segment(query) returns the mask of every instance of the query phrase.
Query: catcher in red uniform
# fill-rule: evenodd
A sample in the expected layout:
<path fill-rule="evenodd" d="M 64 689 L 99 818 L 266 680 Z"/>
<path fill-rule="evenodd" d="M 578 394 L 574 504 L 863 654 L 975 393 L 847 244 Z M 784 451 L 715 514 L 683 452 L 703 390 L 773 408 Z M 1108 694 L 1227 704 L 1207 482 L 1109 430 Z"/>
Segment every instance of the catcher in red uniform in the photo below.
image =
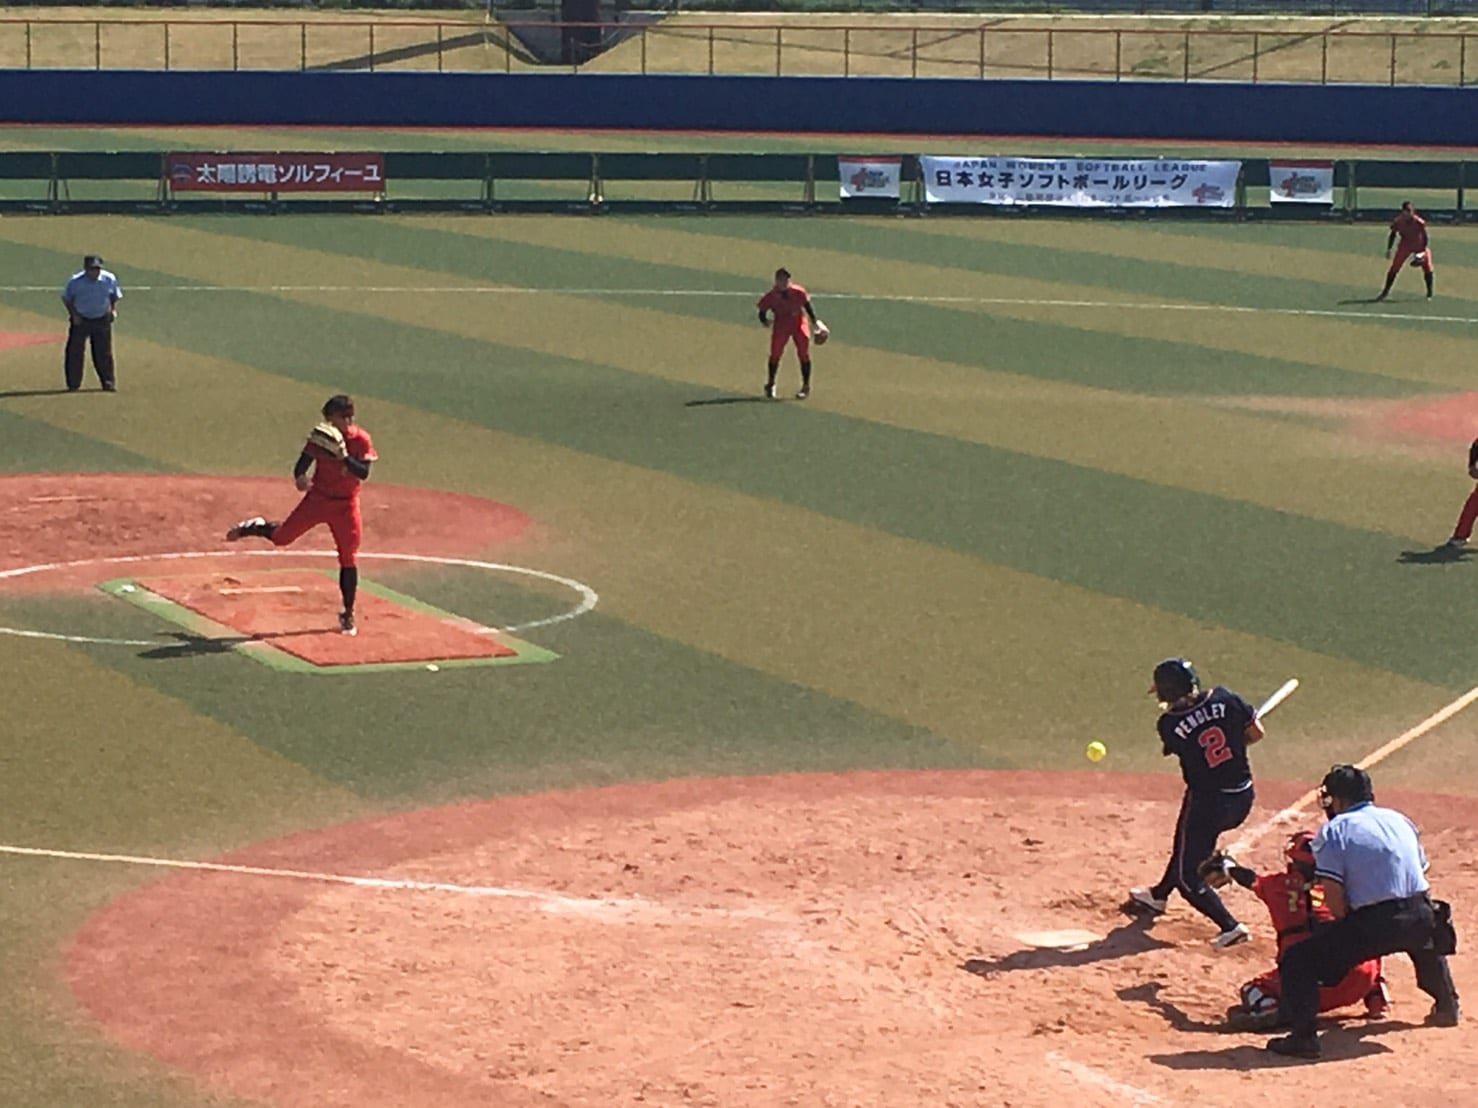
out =
<path fill-rule="evenodd" d="M 339 630 L 348 636 L 357 634 L 354 611 L 358 580 L 357 559 L 362 530 L 358 491 L 377 456 L 368 433 L 354 423 L 354 403 L 350 396 L 338 393 L 321 407 L 325 422 L 316 425 L 308 435 L 294 469 L 295 486 L 305 495 L 286 518 L 278 523 L 259 516 L 240 521 L 226 532 L 227 542 L 247 537 L 266 538 L 278 547 L 287 546 L 320 523 L 330 527 L 338 555 L 342 608 L 339 614 Z"/>
<path fill-rule="evenodd" d="M 1310 844 L 1316 835 L 1305 829 L 1291 835 L 1284 850 L 1288 862 L 1284 872 L 1259 875 L 1248 868 L 1237 865 L 1230 855 L 1218 851 L 1198 867 L 1208 885 L 1222 888 L 1232 880 L 1253 892 L 1267 906 L 1277 935 L 1278 953 L 1308 937 L 1312 929 L 1335 921 L 1313 884 L 1315 861 Z M 1353 967 L 1339 983 L 1319 989 L 1319 1012 L 1325 1012 L 1364 1002 L 1367 1018 L 1383 1018 L 1389 1011 L 1390 999 L 1382 973 L 1381 960 L 1375 958 Z M 1281 983 L 1277 967 L 1241 985 L 1241 1002 L 1227 1010 L 1228 1024 L 1238 1030 L 1261 1030 L 1277 1026 Z"/>

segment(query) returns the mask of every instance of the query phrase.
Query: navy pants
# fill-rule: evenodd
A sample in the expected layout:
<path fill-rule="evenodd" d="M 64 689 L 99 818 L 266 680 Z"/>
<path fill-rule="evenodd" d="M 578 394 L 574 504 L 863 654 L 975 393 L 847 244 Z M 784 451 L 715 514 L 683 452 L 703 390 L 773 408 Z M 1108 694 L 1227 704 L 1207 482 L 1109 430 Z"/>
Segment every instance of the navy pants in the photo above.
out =
<path fill-rule="evenodd" d="M 1197 867 L 1217 849 L 1219 835 L 1240 826 L 1250 813 L 1254 798 L 1254 790 L 1250 787 L 1236 793 L 1185 791 L 1176 825 L 1172 854 L 1164 875 L 1151 891 L 1159 899 L 1167 899 L 1171 892 L 1178 889 L 1195 909 L 1215 922 L 1222 932 L 1235 928 L 1238 921 L 1228 910 L 1219 896 L 1197 873 Z"/>
<path fill-rule="evenodd" d="M 1280 1014 L 1296 1036 L 1309 1037 L 1316 1033 L 1319 983 L 1337 983 L 1352 966 L 1369 959 L 1404 951 L 1415 965 L 1418 987 L 1445 1009 L 1456 1008 L 1458 1000 L 1446 958 L 1436 953 L 1432 943 L 1436 920 L 1428 893 L 1360 907 L 1334 923 L 1316 928 L 1310 937 L 1287 948 L 1278 961 L 1281 981 Z"/>
<path fill-rule="evenodd" d="M 64 355 L 64 372 L 67 389 L 75 391 L 81 387 L 84 374 L 84 355 L 86 347 L 90 342 L 92 364 L 102 386 L 108 390 L 116 387 L 115 366 L 112 342 L 112 321 L 106 316 L 94 319 L 82 318 L 80 322 L 70 325 Z"/>

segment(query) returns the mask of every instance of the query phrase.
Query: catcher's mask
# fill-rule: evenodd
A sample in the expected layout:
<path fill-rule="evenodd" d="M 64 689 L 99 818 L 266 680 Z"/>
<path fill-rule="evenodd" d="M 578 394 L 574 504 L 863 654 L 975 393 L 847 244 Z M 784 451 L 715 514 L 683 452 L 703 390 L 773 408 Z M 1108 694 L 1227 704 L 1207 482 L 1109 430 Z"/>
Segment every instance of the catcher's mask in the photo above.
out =
<path fill-rule="evenodd" d="M 1160 662 L 1153 671 L 1153 682 L 1150 691 L 1156 695 L 1157 699 L 1166 704 L 1172 704 L 1190 695 L 1199 688 L 1199 678 L 1192 664 L 1183 657 L 1174 657 Z"/>
<path fill-rule="evenodd" d="M 1365 770 L 1351 764 L 1335 764 L 1325 776 L 1320 785 L 1319 801 L 1327 816 L 1332 814 L 1331 809 L 1333 800 L 1341 800 L 1349 804 L 1372 801 L 1374 797 L 1372 780 Z"/>
<path fill-rule="evenodd" d="M 1307 878 L 1313 878 L 1315 870 L 1315 858 L 1310 845 L 1315 837 L 1313 831 L 1301 830 L 1291 835 L 1286 843 L 1285 850 L 1289 870 L 1297 872 Z"/>

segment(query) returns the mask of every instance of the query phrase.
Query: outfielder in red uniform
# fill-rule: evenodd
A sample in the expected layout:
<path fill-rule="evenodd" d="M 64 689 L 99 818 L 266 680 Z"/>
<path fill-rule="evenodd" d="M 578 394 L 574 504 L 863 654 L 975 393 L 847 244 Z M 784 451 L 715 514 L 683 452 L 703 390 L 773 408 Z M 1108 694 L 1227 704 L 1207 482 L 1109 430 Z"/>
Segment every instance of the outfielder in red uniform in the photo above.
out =
<path fill-rule="evenodd" d="M 337 550 L 342 608 L 339 614 L 339 631 L 350 636 L 357 634 L 354 611 L 358 580 L 357 559 L 362 533 L 359 490 L 377 456 L 368 433 L 354 423 L 355 408 L 352 398 L 341 393 L 330 398 L 322 408 L 323 417 L 338 430 L 343 442 L 326 445 L 316 433 L 305 442 L 294 469 L 295 485 L 305 495 L 286 518 L 278 523 L 259 516 L 240 521 L 227 532 L 226 539 L 231 542 L 246 537 L 264 537 L 278 547 L 288 546 L 318 524 L 328 525 Z"/>
<path fill-rule="evenodd" d="M 767 382 L 764 389 L 765 396 L 774 400 L 777 371 L 787 343 L 794 342 L 800 365 L 802 384 L 795 398 L 802 401 L 809 396 L 812 367 L 810 354 L 811 326 L 815 327 L 817 344 L 825 343 L 829 333 L 824 323 L 818 319 L 806 290 L 792 280 L 788 270 L 781 268 L 775 272 L 775 285 L 757 301 L 759 322 L 771 327 L 771 335 Z"/>
<path fill-rule="evenodd" d="M 1466 547 L 1472 535 L 1475 523 L 1478 518 L 1478 483 L 1464 502 L 1452 535 L 1446 543 L 1447 548 L 1459 550 Z M 1468 455 L 1468 475 L 1478 482 L 1478 438 L 1470 444 Z"/>
<path fill-rule="evenodd" d="M 1307 938 L 1315 928 L 1335 921 L 1313 881 L 1315 861 L 1310 845 L 1315 833 L 1305 830 L 1291 835 L 1284 850 L 1288 861 L 1284 872 L 1259 875 L 1223 855 L 1212 858 L 1226 878 L 1250 889 L 1267 906 L 1277 937 L 1277 950 L 1280 957 L 1287 948 Z M 1382 1018 L 1389 1012 L 1390 1000 L 1382 973 L 1381 960 L 1377 958 L 1356 965 L 1336 985 L 1321 987 L 1319 994 L 1319 1012 L 1326 1012 L 1363 1002 L 1368 1018 Z M 1243 984 L 1240 989 L 1241 1003 L 1228 1010 L 1228 1022 L 1237 1029 L 1258 1030 L 1277 1026 L 1281 981 L 1277 967 Z"/>
<path fill-rule="evenodd" d="M 1432 253 L 1429 244 L 1425 220 L 1414 211 L 1411 201 L 1402 203 L 1401 211 L 1390 224 L 1386 254 L 1389 259 L 1392 255 L 1392 247 L 1399 235 L 1400 244 L 1386 276 L 1384 287 L 1377 300 L 1385 300 L 1403 264 L 1410 257 L 1412 266 L 1423 269 L 1427 299 L 1432 298 L 1434 290 Z"/>

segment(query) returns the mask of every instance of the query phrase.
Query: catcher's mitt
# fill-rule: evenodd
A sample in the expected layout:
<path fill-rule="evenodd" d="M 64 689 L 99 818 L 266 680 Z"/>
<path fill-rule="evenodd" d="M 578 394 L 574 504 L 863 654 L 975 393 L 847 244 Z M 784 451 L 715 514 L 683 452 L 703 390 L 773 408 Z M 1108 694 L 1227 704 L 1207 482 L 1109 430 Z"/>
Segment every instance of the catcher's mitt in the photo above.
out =
<path fill-rule="evenodd" d="M 1236 863 L 1230 855 L 1222 851 L 1218 850 L 1198 865 L 1197 873 L 1210 888 L 1223 888 L 1231 882 L 1229 871 Z"/>
<path fill-rule="evenodd" d="M 341 459 L 347 455 L 347 449 L 343 435 L 332 423 L 324 422 L 314 425 L 307 438 L 307 443 L 331 457 Z"/>
<path fill-rule="evenodd" d="M 814 337 L 814 342 L 818 345 L 824 344 L 828 341 L 830 332 L 825 323 L 818 319 L 815 324 Z"/>

